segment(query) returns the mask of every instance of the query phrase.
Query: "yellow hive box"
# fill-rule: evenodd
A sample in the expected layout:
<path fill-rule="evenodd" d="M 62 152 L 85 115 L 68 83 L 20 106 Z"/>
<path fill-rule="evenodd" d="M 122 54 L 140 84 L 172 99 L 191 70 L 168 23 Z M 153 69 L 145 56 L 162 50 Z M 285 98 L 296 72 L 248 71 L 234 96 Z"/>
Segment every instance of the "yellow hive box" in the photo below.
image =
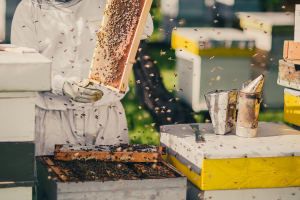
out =
<path fill-rule="evenodd" d="M 300 126 L 300 91 L 298 91 L 286 88 L 284 91 L 284 120 L 289 123 L 299 126 Z"/>
<path fill-rule="evenodd" d="M 237 57 L 250 57 L 254 54 L 253 51 L 249 51 L 249 48 L 252 49 L 254 48 L 254 38 L 247 36 L 241 31 L 236 29 L 230 28 L 175 28 L 172 33 L 171 45 L 173 49 L 183 49 L 195 54 L 205 57 L 208 56 Z"/>
<path fill-rule="evenodd" d="M 232 133 L 225 135 L 217 135 L 213 134 L 213 128 L 210 123 L 198 124 L 200 132 L 206 143 L 197 143 L 195 140 L 195 134 L 188 124 L 182 125 L 172 125 L 164 126 L 161 130 L 161 145 L 166 145 L 168 154 L 164 158 L 170 163 L 187 176 L 188 180 L 202 190 L 221 190 L 242 189 L 265 188 L 291 187 L 300 186 L 300 146 L 295 144 L 300 144 L 300 132 L 282 123 L 266 122 L 260 122 L 258 125 L 258 134 L 256 138 L 241 138 Z"/>

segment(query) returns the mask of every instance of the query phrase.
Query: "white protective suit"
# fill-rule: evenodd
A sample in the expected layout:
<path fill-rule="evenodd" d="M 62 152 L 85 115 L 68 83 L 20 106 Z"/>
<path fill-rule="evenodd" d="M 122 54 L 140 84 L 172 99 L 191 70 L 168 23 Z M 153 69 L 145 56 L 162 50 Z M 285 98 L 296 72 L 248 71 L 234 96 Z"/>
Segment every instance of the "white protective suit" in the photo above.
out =
<path fill-rule="evenodd" d="M 39 92 L 36 101 L 36 127 L 35 134 L 36 156 L 41 155 L 53 155 L 54 147 L 55 144 L 77 143 L 86 144 L 115 144 L 129 142 L 127 123 L 124 110 L 120 101 L 125 95 L 109 91 L 106 87 L 97 87 L 104 92 L 102 99 L 93 103 L 78 103 L 63 95 L 62 89 L 66 78 L 73 77 L 88 78 L 90 68 L 97 37 L 96 33 L 98 32 L 106 3 L 106 0 L 74 0 L 66 6 L 63 4 L 52 5 L 46 4 L 40 4 L 35 0 L 22 0 L 18 6 L 15 12 L 12 24 L 11 43 L 16 45 L 34 48 L 48 58 L 52 60 L 52 92 Z M 152 34 L 153 28 L 152 18 L 149 13 L 142 39 L 145 39 Z"/>

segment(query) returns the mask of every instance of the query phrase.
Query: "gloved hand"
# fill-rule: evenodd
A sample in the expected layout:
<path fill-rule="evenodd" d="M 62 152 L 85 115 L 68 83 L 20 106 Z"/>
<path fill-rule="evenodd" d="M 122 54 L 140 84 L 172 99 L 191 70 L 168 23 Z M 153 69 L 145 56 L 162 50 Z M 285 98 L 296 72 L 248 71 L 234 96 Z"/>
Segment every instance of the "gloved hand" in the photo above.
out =
<path fill-rule="evenodd" d="M 94 89 L 90 89 L 84 88 L 88 86 L 90 80 L 77 77 L 70 77 L 72 78 L 67 78 L 63 86 L 63 94 L 77 102 L 88 103 L 92 103 L 102 98 L 103 94 L 104 93 L 100 90 Z"/>

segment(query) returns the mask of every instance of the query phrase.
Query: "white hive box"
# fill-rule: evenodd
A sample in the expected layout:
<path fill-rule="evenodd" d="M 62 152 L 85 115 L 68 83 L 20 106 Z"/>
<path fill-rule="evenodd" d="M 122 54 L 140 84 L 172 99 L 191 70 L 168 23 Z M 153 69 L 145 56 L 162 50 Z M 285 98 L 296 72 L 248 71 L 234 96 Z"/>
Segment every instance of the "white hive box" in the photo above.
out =
<path fill-rule="evenodd" d="M 187 185 L 189 188 L 187 195 L 187 200 L 193 200 L 197 199 L 202 200 L 207 200 L 211 199 L 218 200 L 254 200 L 252 199 L 259 200 L 297 200 L 300 198 L 299 187 L 274 188 L 254 189 L 250 189 L 228 190 L 211 190 L 203 191 L 198 188 L 190 182 L 189 183 L 189 180 Z"/>
<path fill-rule="evenodd" d="M 294 36 L 294 42 L 300 42 L 300 4 L 296 4 L 295 7 L 295 21 Z"/>
<path fill-rule="evenodd" d="M 35 120 L 35 105 L 34 100 L 36 96 L 37 92 L 0 92 L 0 119 L 1 123 L 0 130 L 0 142 L 4 142 L 9 141 L 9 142 L 32 141 L 34 140 Z"/>
<path fill-rule="evenodd" d="M 42 55 L 38 53 L 26 53 L 22 54 L 10 52 L 0 51 L 0 92 L 5 92 L 36 91 L 46 91 L 51 89 L 50 84 L 51 77 L 50 73 L 51 67 L 51 61 Z"/>
<path fill-rule="evenodd" d="M 34 99 L 36 96 L 38 91 L 47 91 L 51 89 L 50 83 L 51 77 L 51 61 L 39 53 L 26 53 L 22 54 L 10 52 L 0 51 L 0 111 L 1 109 L 0 118 L 1 122 L 0 131 L 0 142 L 4 142 L 9 141 L 9 142 L 32 141 L 34 140 L 35 114 L 35 108 Z"/>
<path fill-rule="evenodd" d="M 0 188 L 1 199 L 10 200 L 32 200 L 32 187 L 14 187 L 10 188 Z"/>
<path fill-rule="evenodd" d="M 235 135 L 234 131 L 225 135 L 215 135 L 213 131 L 213 127 L 211 123 L 171 125 L 161 126 L 161 135 L 160 142 L 167 147 L 167 155 L 163 158 L 186 175 L 189 181 L 193 183 L 197 189 L 196 193 L 203 190 L 207 198 L 214 195 L 219 197 L 211 199 L 228 199 L 231 194 L 235 193 L 237 199 L 249 199 L 247 191 L 259 194 L 275 195 L 276 198 L 281 194 L 291 191 L 289 187 L 296 187 L 300 186 L 300 171 L 297 166 L 300 161 L 300 132 L 282 123 L 266 122 L 259 122 L 258 127 L 258 133 L 256 138 L 242 138 Z M 206 143 L 197 143 L 195 140 L 195 126 L 197 126 L 200 132 Z M 271 188 L 280 188 L 277 193 L 272 194 Z M 255 189 L 264 188 L 260 193 L 256 193 Z M 188 190 L 188 198 L 190 192 L 193 190 Z M 223 192 L 224 198 L 222 198 L 222 190 Z M 293 199 L 293 194 L 290 198 Z"/>
<path fill-rule="evenodd" d="M 268 108 L 283 108 L 283 99 L 284 95 L 283 91 L 283 87 L 276 84 L 277 80 L 278 72 L 278 63 L 279 59 L 282 59 L 282 54 L 283 50 L 284 40 L 293 40 L 294 36 L 294 21 L 295 23 L 294 13 L 280 12 L 241 12 L 237 15 L 240 19 L 240 26 L 244 29 L 244 33 L 255 38 L 256 52 L 258 55 L 253 58 L 255 65 L 252 74 L 254 78 L 260 74 L 265 73 L 265 79 L 262 93 L 263 99 L 263 103 L 267 104 Z M 272 61 L 270 60 L 272 57 Z"/>
<path fill-rule="evenodd" d="M 176 51 L 176 69 L 178 76 L 178 89 L 182 89 L 175 94 L 196 112 L 207 109 L 204 97 L 205 94 L 215 89 L 222 90 L 241 89 L 243 82 L 247 82 L 251 77 L 251 61 L 254 51 L 249 51 L 249 48 L 254 48 L 254 39 L 246 35 L 240 30 L 228 28 L 216 28 L 212 30 L 212 28 L 178 28 L 177 30 L 173 30 L 172 37 L 172 46 Z M 220 76 L 220 80 L 216 81 L 217 76 Z M 211 81 L 213 77 L 215 80 Z"/>
<path fill-rule="evenodd" d="M 0 176 L 0 197 L 4 199 L 15 200 L 19 199 L 32 200 L 32 188 L 34 185 L 34 142 L 35 120 L 35 103 L 34 101 L 38 91 L 46 91 L 51 89 L 50 83 L 51 75 L 51 61 L 45 57 L 38 53 L 26 53 L 22 54 L 9 52 L 0 51 L 0 127 L 0 149 L 3 154 L 2 159 L 6 161 L 0 164 L 0 170 L 2 174 Z"/>

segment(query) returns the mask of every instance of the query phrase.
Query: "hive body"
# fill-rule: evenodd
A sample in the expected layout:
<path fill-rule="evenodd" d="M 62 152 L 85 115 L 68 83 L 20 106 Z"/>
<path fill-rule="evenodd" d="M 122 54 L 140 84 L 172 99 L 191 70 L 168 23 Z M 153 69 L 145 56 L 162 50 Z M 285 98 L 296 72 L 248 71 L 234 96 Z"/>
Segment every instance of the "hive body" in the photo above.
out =
<path fill-rule="evenodd" d="M 103 85 L 113 90 L 121 93 L 125 93 L 129 77 L 135 58 L 136 53 L 140 42 L 147 18 L 153 0 L 108 0 L 105 10 L 101 28 L 100 30 L 95 48 L 90 74 L 90 80 L 97 84 Z"/>

